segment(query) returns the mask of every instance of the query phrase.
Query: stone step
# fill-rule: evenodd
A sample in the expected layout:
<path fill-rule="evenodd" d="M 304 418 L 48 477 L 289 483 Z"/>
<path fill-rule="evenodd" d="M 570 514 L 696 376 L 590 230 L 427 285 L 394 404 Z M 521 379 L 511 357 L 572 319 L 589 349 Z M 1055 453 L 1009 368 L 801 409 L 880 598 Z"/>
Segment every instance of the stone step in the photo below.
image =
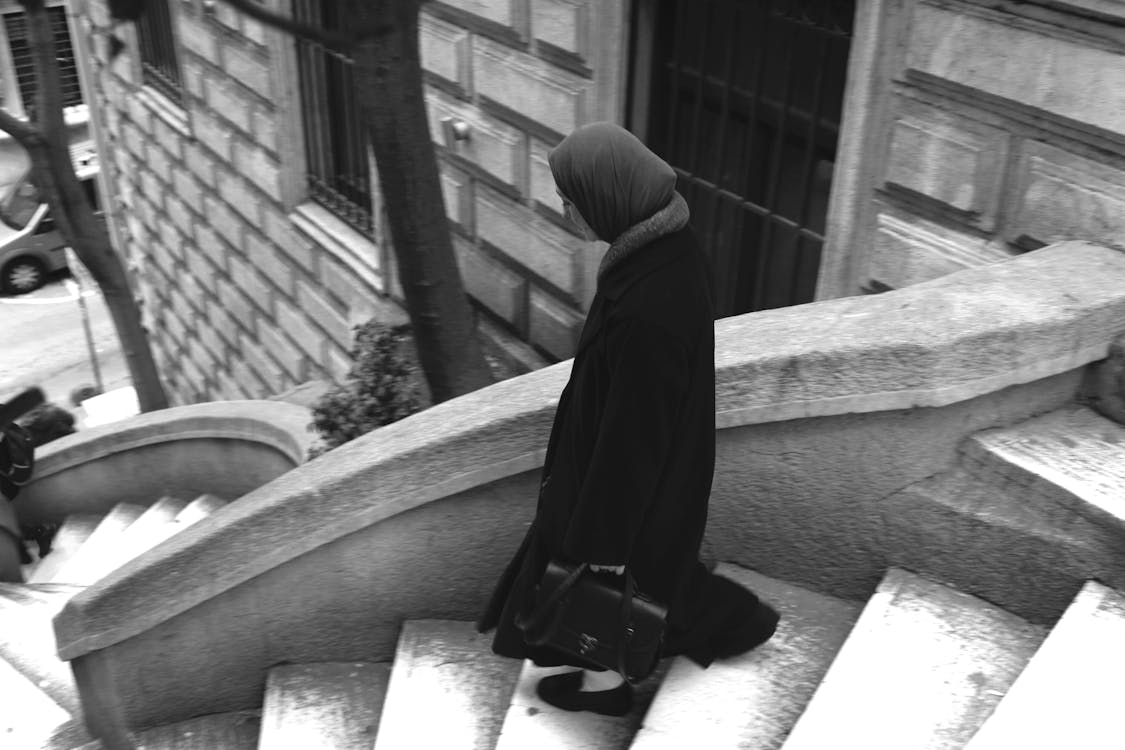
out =
<path fill-rule="evenodd" d="M 984 601 L 894 567 L 887 572 L 785 743 L 784 750 L 821 750 L 832 747 L 872 750 L 960 750 L 992 711 L 1043 640 L 1046 631 Z"/>
<path fill-rule="evenodd" d="M 13 750 L 22 749 L 36 750 L 45 745 L 57 730 L 73 723 L 72 715 L 4 659 L 0 659 L 0 728 L 0 747 Z"/>
<path fill-rule="evenodd" d="M 77 551 L 95 530 L 105 516 L 94 514 L 72 514 L 66 518 L 53 539 L 50 552 L 37 564 L 33 572 L 25 578 L 33 583 L 43 583 L 50 582 L 56 574 Z"/>
<path fill-rule="evenodd" d="M 21 674 L 72 717 L 81 717 L 81 704 L 69 665 L 57 658 L 52 618 L 72 596 L 85 587 L 62 584 L 14 584 L 0 583 L 0 658 Z"/>
<path fill-rule="evenodd" d="M 1123 745 L 1120 715 L 1120 687 L 1125 668 L 1125 595 L 1095 582 L 1089 582 L 1081 591 L 987 721 L 964 750 L 1043 750 L 1069 747 L 1087 750 L 1116 750 Z"/>
<path fill-rule="evenodd" d="M 671 750 L 695 746 L 709 750 L 734 750 L 738 748 L 773 750 L 780 747 L 815 691 L 860 614 L 861 604 L 816 593 L 736 566 L 722 564 L 715 572 L 748 587 L 781 613 L 782 619 L 773 639 L 743 656 L 715 662 L 705 670 L 684 657 L 677 657 L 659 688 L 631 749 L 636 750 Z"/>
<path fill-rule="evenodd" d="M 1044 625 L 1054 624 L 1090 576 L 1091 562 L 1111 556 L 1118 545 L 1085 527 L 1065 529 L 1025 501 L 1022 493 L 1005 491 L 959 467 L 908 486 L 880 501 L 886 522 L 881 542 L 883 552 L 895 566 L 927 575 L 993 603 L 1029 621 Z"/>
<path fill-rule="evenodd" d="M 963 461 L 969 470 L 982 476 L 991 475 L 1024 491 L 1028 501 L 1051 513 L 1052 519 L 1061 524 L 1070 523 L 1072 513 L 1116 532 L 1125 532 L 1125 427 L 1102 417 L 1087 408 L 1074 406 L 1052 412 L 1006 428 L 985 431 L 973 436 L 962 445 Z"/>
<path fill-rule="evenodd" d="M 229 502 L 213 494 L 208 493 L 199 496 L 190 502 L 176 517 L 176 521 L 185 528 L 218 510 L 228 504 Z"/>
<path fill-rule="evenodd" d="M 139 750 L 257 750 L 260 725 L 260 713 L 256 711 L 239 711 L 208 715 L 169 725 L 142 731 L 134 737 Z M 96 740 L 73 749 L 78 750 L 104 750 L 103 744 Z"/>
<path fill-rule="evenodd" d="M 529 747 L 538 750 L 625 750 L 633 739 L 668 667 L 668 663 L 664 661 L 653 675 L 634 688 L 634 705 L 632 711 L 624 717 L 608 717 L 586 712 L 569 712 L 558 709 L 540 700 L 535 691 L 536 685 L 543 677 L 563 672 L 572 671 L 572 667 L 537 667 L 528 660 L 523 666 L 502 726 L 496 750 L 522 750 Z"/>
<path fill-rule="evenodd" d="M 374 750 L 402 750 L 418 748 L 441 748 L 445 750 L 492 750 L 519 671 L 520 662 L 494 655 L 491 650 L 491 635 L 478 635 L 472 623 L 432 620 L 404 621 L 388 688 Z"/>
<path fill-rule="evenodd" d="M 374 743 L 390 675 L 390 665 L 382 663 L 318 663 L 275 667 L 269 672 L 262 714 L 262 725 L 258 750 L 370 750 Z"/>
<path fill-rule="evenodd" d="M 125 529 L 117 538 L 112 550 L 102 555 L 83 571 L 83 579 L 79 583 L 91 583 L 99 579 L 160 543 L 183 528 L 176 521 L 178 515 L 186 506 L 188 502 L 169 496 L 159 499 L 145 510 L 140 517 Z"/>
<path fill-rule="evenodd" d="M 92 584 L 98 577 L 91 578 L 87 573 L 100 566 L 103 558 L 113 556 L 121 534 L 144 513 L 146 507 L 125 503 L 119 503 L 105 516 L 91 535 L 51 578 L 51 582 L 78 583 Z"/>

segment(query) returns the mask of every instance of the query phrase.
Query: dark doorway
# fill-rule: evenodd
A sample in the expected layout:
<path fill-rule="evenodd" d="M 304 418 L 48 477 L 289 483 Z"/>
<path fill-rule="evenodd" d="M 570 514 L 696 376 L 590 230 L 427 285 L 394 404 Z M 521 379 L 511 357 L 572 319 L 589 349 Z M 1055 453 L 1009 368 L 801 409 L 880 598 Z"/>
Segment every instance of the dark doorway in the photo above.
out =
<path fill-rule="evenodd" d="M 808 302 L 814 299 L 842 106 L 855 5 L 855 0 L 639 0 L 650 4 L 638 34 L 653 33 L 648 65 L 634 77 L 633 95 L 648 97 L 646 143 L 676 168 L 681 192 L 692 208 L 692 221 L 714 266 L 717 313 L 719 317 Z"/>

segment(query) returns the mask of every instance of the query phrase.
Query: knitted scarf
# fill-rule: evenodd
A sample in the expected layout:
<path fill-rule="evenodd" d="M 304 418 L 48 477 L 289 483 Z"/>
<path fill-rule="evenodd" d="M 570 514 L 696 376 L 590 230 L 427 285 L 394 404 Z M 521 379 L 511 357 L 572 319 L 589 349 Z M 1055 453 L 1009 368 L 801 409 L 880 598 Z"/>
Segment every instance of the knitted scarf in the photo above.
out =
<path fill-rule="evenodd" d="M 687 224 L 690 216 L 688 205 L 679 192 L 675 192 L 667 205 L 648 218 L 634 225 L 619 235 L 608 248 L 600 264 L 597 275 L 599 282 L 608 271 L 632 255 L 641 248 L 662 237 L 680 230 Z"/>

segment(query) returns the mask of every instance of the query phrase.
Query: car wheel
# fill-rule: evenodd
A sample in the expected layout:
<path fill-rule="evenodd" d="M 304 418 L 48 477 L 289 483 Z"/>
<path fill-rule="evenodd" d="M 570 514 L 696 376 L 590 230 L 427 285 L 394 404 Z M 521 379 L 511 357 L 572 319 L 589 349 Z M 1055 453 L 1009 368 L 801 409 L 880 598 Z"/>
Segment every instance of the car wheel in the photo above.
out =
<path fill-rule="evenodd" d="M 23 294 L 39 289 L 46 281 L 46 271 L 44 265 L 39 260 L 29 257 L 22 257 L 9 262 L 0 274 L 0 287 L 6 294 Z"/>

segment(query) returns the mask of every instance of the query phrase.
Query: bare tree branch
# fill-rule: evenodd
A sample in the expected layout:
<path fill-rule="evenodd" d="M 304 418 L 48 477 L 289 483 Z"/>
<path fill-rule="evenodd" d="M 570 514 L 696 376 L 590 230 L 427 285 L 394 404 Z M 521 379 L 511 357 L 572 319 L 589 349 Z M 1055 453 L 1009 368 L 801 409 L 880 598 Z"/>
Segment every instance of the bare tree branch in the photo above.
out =
<path fill-rule="evenodd" d="M 332 31 L 301 22 L 275 11 L 266 9 L 253 0 L 223 0 L 228 4 L 246 15 L 271 27 L 340 51 L 346 51 L 363 41 L 385 36 L 395 31 L 392 25 L 380 23 L 360 25 L 345 31 Z"/>
<path fill-rule="evenodd" d="M 15 117 L 6 110 L 0 109 L 0 130 L 7 133 L 28 150 L 43 143 L 45 138 L 39 129 L 28 123 L 20 120 Z"/>

